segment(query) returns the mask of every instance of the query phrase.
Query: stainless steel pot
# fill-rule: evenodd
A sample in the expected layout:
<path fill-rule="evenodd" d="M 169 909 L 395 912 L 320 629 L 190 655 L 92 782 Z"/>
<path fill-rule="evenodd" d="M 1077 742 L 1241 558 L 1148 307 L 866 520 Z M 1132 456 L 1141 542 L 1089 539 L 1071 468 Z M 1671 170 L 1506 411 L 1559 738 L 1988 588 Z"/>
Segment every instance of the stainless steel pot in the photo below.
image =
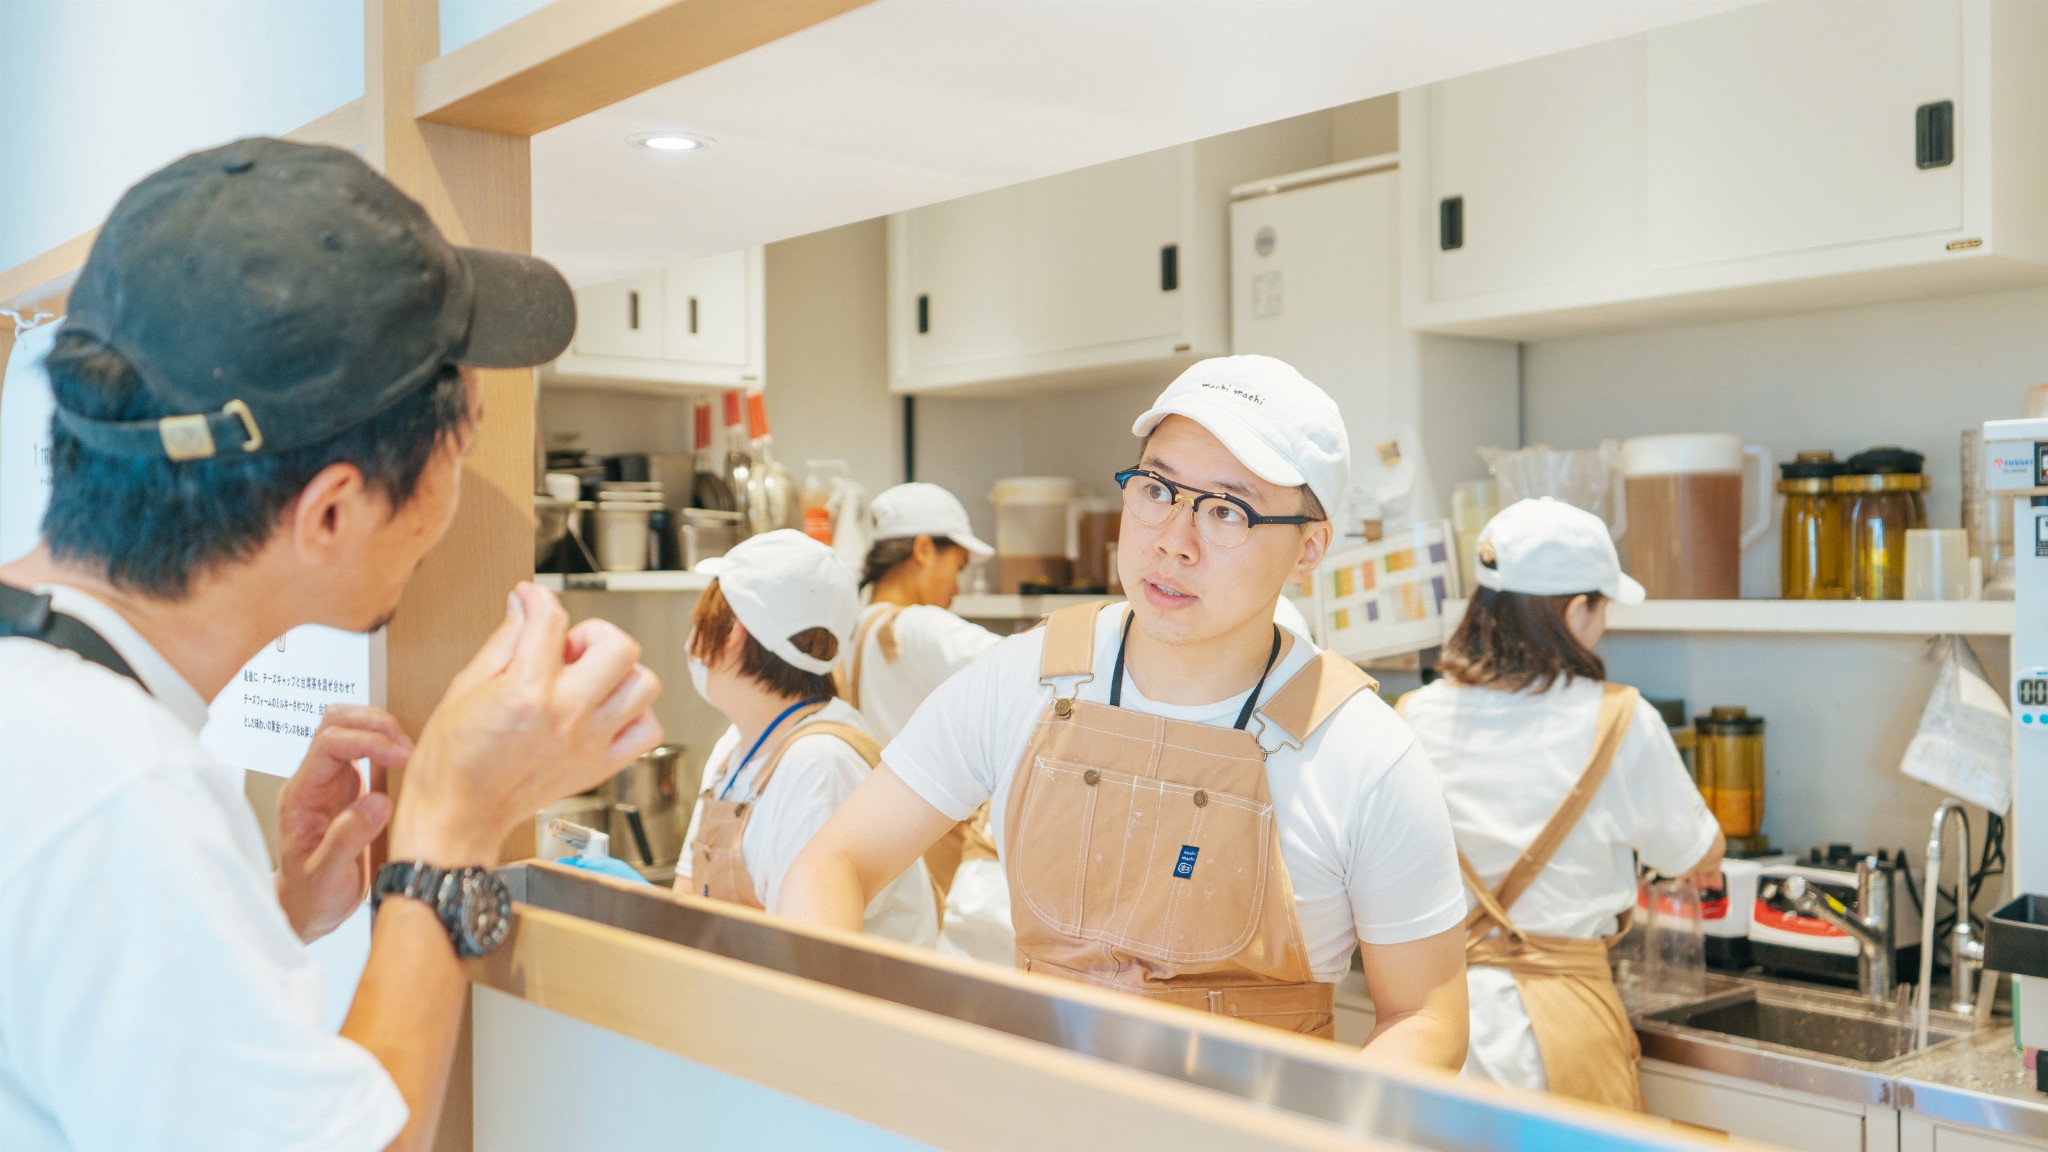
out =
<path fill-rule="evenodd" d="M 670 866 L 676 864 L 701 777 L 701 766 L 686 765 L 686 748 L 678 744 L 664 744 L 636 759 L 599 788 L 598 794 L 609 814 L 606 829 L 611 839 L 611 855 L 644 870 Z"/>

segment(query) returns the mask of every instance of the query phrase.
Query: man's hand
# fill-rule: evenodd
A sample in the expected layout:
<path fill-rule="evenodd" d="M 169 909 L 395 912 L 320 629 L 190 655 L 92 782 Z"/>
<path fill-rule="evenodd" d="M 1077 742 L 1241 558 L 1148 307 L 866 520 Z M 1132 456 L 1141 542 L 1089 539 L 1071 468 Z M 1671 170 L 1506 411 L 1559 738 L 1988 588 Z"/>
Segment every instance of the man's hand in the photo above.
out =
<path fill-rule="evenodd" d="M 588 790 L 661 741 L 662 729 L 649 710 L 660 689 L 659 679 L 638 663 L 640 646 L 608 621 L 589 620 L 572 628 L 557 597 L 533 585 L 522 583 L 509 602 L 507 619 L 454 681 L 425 728 L 409 764 L 391 840 L 391 857 L 452 867 L 495 864 L 500 843 L 514 826 L 561 797 Z"/>
<path fill-rule="evenodd" d="M 381 709 L 352 706 L 329 707 L 300 768 L 280 793 L 277 812 L 280 862 L 276 883 L 280 902 L 300 939 L 310 943 L 338 927 L 366 899 L 369 882 L 367 848 L 392 817 L 391 801 L 379 791 L 366 791 L 354 762 L 367 758 L 377 772 L 404 766 L 414 747 L 394 716 Z"/>

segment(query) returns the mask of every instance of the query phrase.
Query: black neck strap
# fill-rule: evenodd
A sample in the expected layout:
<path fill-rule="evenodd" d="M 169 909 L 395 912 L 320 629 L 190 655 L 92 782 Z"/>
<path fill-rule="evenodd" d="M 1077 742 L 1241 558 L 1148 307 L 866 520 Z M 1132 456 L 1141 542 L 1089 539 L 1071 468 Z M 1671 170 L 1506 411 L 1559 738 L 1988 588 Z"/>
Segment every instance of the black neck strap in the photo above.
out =
<path fill-rule="evenodd" d="M 1244 704 L 1233 728 L 1245 731 L 1256 708 L 1266 682 L 1280 652 L 1282 639 L 1280 629 L 1274 624 L 1272 642 L 1267 661 L 1259 679 Z M 1125 673 L 1125 658 L 1129 632 L 1134 621 L 1134 614 L 1128 614 L 1121 635 L 1114 666 L 1109 701 L 1110 707 L 1120 707 L 1121 687 Z"/>
<path fill-rule="evenodd" d="M 50 597 L 0 583 L 0 637 L 24 637 L 66 650 L 131 680 L 148 690 L 139 676 L 104 637 L 78 619 L 52 610 Z"/>

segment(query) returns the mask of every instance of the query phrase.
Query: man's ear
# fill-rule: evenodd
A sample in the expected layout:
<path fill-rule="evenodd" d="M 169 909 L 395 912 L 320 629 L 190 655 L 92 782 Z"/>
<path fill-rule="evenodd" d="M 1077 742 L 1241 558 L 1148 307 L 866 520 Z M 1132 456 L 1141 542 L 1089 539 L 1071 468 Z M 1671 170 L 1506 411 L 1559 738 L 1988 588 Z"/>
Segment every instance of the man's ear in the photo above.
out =
<path fill-rule="evenodd" d="M 361 469 L 352 463 L 334 463 L 318 472 L 288 507 L 281 525 L 299 556 L 309 562 L 324 564 L 342 552 L 349 538 L 381 521 L 375 496 L 368 489 Z"/>
<path fill-rule="evenodd" d="M 1333 526 L 1326 520 L 1304 527 L 1301 553 L 1294 570 L 1292 580 L 1307 582 L 1327 554 L 1333 539 Z"/>

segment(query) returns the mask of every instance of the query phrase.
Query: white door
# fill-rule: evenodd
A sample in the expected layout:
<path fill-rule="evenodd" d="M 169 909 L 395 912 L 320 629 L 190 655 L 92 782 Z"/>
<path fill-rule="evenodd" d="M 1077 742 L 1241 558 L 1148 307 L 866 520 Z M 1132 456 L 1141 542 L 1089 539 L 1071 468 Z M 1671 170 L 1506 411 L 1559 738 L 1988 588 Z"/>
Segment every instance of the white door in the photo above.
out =
<path fill-rule="evenodd" d="M 665 270 L 663 283 L 665 323 L 664 355 L 668 360 L 734 367 L 746 367 L 750 345 L 750 325 L 757 320 L 749 315 L 749 251 L 742 250 L 699 260 Z"/>
<path fill-rule="evenodd" d="M 1414 174 L 1425 180 L 1432 209 L 1453 196 L 1462 203 L 1463 247 L 1444 250 L 1433 210 L 1427 242 L 1430 299 L 1451 299 L 1615 276 L 1641 267 L 1643 256 L 1643 38 L 1633 37 L 1442 82 L 1429 88 L 1428 171 Z"/>
<path fill-rule="evenodd" d="M 1232 204 L 1232 351 L 1271 355 L 1287 361 L 1325 389 L 1339 405 L 1356 460 L 1378 442 L 1396 437 L 1415 422 L 1413 389 L 1397 378 L 1397 342 L 1405 338 L 1398 325 L 1400 282 L 1395 242 L 1399 204 L 1399 174 L 1391 170 L 1244 200 Z"/>
<path fill-rule="evenodd" d="M 907 245 L 906 299 L 899 301 L 904 313 L 894 318 L 905 346 L 905 366 L 912 372 L 1013 357 L 1027 351 L 1021 318 L 1021 242 L 1022 192 L 1010 187 L 936 204 L 904 214 Z"/>
<path fill-rule="evenodd" d="M 1649 33 L 1647 66 L 1649 255 L 1657 266 L 1686 265 L 1960 229 L 1963 223 L 1961 164 L 1919 168 L 1916 111 L 1925 104 L 1962 101 L 1962 6 L 1959 0 L 1867 0 L 1854 4 L 1791 0 L 1759 5 Z M 1985 141 L 1956 140 L 1955 149 L 1987 146 Z"/>
<path fill-rule="evenodd" d="M 1192 145 L 1153 152 L 1033 182 L 1021 187 L 1021 254 L 1024 334 L 1032 352 L 1057 352 L 1134 340 L 1173 337 L 1182 331 L 1188 269 L 1185 264 L 1192 157 Z"/>
<path fill-rule="evenodd" d="M 663 355 L 662 273 L 658 271 L 584 289 L 576 293 L 578 315 L 573 347 L 579 354 L 657 359 Z"/>

